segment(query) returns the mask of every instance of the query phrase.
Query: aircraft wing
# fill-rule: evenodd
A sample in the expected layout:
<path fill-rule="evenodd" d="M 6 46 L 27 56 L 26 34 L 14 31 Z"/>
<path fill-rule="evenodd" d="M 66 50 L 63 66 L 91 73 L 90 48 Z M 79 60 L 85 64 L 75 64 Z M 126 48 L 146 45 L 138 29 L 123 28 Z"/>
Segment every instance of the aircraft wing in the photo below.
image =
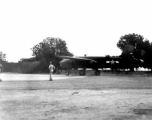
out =
<path fill-rule="evenodd" d="M 96 63 L 98 62 L 92 59 L 79 57 L 75 57 L 65 56 L 57 56 L 57 57 L 65 59 L 77 60 L 81 60 L 94 62 Z"/>

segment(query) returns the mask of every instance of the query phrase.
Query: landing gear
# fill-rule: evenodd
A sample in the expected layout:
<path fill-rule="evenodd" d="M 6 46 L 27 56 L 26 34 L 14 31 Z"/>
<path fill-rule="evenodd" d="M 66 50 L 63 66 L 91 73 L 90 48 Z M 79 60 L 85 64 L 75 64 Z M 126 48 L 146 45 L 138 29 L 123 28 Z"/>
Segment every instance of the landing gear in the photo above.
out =
<path fill-rule="evenodd" d="M 80 76 L 84 76 L 86 73 L 86 71 L 84 70 L 80 70 L 79 73 Z"/>
<path fill-rule="evenodd" d="M 69 75 L 70 72 L 68 68 L 65 72 L 66 76 L 70 76 Z"/>
<path fill-rule="evenodd" d="M 69 72 L 68 73 L 67 71 L 66 76 L 69 76 Z"/>
<path fill-rule="evenodd" d="M 134 68 L 130 68 L 130 71 L 133 72 L 134 72 Z"/>
<path fill-rule="evenodd" d="M 100 75 L 100 71 L 99 70 L 95 70 L 95 75 L 98 76 Z"/>

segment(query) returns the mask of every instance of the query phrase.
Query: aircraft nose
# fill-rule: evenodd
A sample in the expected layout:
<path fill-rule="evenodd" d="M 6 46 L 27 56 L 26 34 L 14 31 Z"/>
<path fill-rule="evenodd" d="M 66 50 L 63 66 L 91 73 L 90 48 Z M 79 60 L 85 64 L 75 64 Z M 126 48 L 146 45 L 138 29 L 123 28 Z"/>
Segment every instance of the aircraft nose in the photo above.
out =
<path fill-rule="evenodd" d="M 60 65 L 62 68 L 71 69 L 72 67 L 72 61 L 68 59 L 62 59 L 64 60 L 60 61 Z"/>

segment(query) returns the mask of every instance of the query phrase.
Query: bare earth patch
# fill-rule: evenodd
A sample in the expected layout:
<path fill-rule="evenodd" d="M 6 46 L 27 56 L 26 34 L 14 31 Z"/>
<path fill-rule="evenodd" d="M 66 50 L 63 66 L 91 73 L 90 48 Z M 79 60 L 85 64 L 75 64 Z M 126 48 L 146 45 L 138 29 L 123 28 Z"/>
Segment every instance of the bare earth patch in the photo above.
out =
<path fill-rule="evenodd" d="M 152 120 L 152 91 L 151 87 L 152 85 L 152 81 L 151 77 L 141 77 L 111 76 L 100 76 L 98 77 L 91 77 L 70 79 L 66 79 L 59 80 L 57 79 L 52 82 L 46 81 L 35 81 L 31 82 L 21 81 L 20 82 L 16 81 L 10 82 L 6 81 L 0 83 L 0 120 Z"/>
<path fill-rule="evenodd" d="M 57 120 L 74 119 L 81 119 L 86 120 L 90 119 L 99 120 L 152 120 L 152 90 L 103 90 L 99 91 L 91 90 L 39 90 L 29 91 L 25 90 L 23 91 L 19 91 L 13 90 L 15 91 L 0 91 L 1 98 L 0 103 L 1 108 L 0 111 L 0 120 L 48 120 L 52 119 Z"/>

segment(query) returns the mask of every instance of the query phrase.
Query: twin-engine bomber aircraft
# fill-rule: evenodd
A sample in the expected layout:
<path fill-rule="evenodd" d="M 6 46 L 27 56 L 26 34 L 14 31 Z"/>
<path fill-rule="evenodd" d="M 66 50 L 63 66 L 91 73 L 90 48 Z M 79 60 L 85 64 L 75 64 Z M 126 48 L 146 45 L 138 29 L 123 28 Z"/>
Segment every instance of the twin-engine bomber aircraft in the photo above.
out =
<path fill-rule="evenodd" d="M 91 68 L 95 71 L 95 75 L 100 75 L 100 71 L 97 69 L 110 68 L 112 69 L 110 70 L 130 69 L 131 72 L 132 70 L 133 72 L 134 68 L 138 68 L 139 62 L 138 60 L 137 60 L 132 57 L 122 58 L 124 57 L 104 57 L 96 56 L 98 57 L 90 56 L 78 57 L 62 56 L 58 56 L 58 57 L 63 59 L 64 60 L 60 61 L 60 66 L 65 69 L 67 70 L 66 74 L 69 75 L 70 69 L 75 69 L 82 68 L 82 70 L 79 70 L 79 75 L 85 75 L 86 71 L 86 68 Z"/>

